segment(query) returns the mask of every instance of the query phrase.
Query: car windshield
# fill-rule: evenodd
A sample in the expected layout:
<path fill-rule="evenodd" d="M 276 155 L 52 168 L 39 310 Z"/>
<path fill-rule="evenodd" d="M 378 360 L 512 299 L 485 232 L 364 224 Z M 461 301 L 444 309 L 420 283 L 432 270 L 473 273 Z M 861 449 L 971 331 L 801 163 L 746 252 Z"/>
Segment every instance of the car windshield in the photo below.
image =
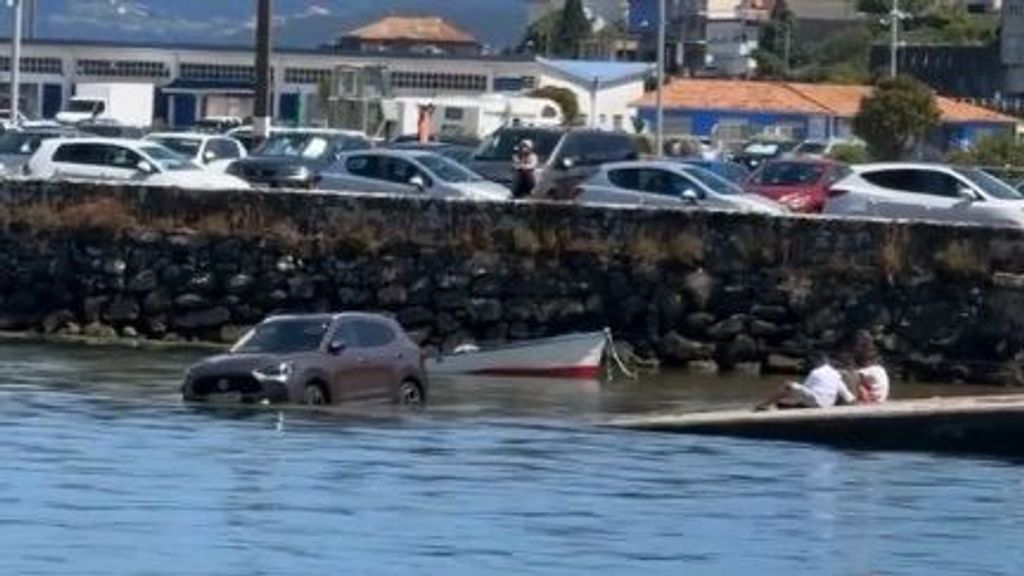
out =
<path fill-rule="evenodd" d="M 159 145 L 149 145 L 147 146 L 141 146 L 140 150 L 147 155 L 163 169 L 169 171 L 179 171 L 197 170 L 201 169 L 187 158 L 167 148 Z"/>
<path fill-rule="evenodd" d="M 757 155 L 771 156 L 779 152 L 781 145 L 777 143 L 755 142 L 747 145 L 743 150 L 746 154 Z"/>
<path fill-rule="evenodd" d="M 0 136 L 0 154 L 29 156 L 35 152 L 43 141 L 59 136 L 54 133 L 8 132 Z"/>
<path fill-rule="evenodd" d="M 260 354 L 283 354 L 299 352 L 309 352 L 317 350 L 321 344 L 331 324 L 329 319 L 293 319 L 271 320 L 258 325 L 250 331 L 232 348 L 231 352 L 237 354 L 255 353 Z"/>
<path fill-rule="evenodd" d="M 438 155 L 430 154 L 425 154 L 416 158 L 416 160 L 441 180 L 450 183 L 460 183 L 481 181 L 483 179 L 478 175 L 447 158 Z"/>
<path fill-rule="evenodd" d="M 824 154 L 827 150 L 827 144 L 819 142 L 804 142 L 794 150 L 799 154 Z"/>
<path fill-rule="evenodd" d="M 826 166 L 821 164 L 794 162 L 777 162 L 766 165 L 752 177 L 755 184 L 775 186 L 795 186 L 816 184 L 822 177 L 826 170 Z"/>
<path fill-rule="evenodd" d="M 524 140 L 532 141 L 536 155 L 541 162 L 545 162 L 551 155 L 561 139 L 562 133 L 556 131 L 544 130 L 514 129 L 510 130 L 499 130 L 485 141 L 475 155 L 476 160 L 494 160 L 511 161 L 517 146 Z"/>
<path fill-rule="evenodd" d="M 155 137 L 150 139 L 158 143 L 167 148 L 185 157 L 192 158 L 197 155 L 202 142 L 199 139 L 171 137 Z"/>
<path fill-rule="evenodd" d="M 69 112 L 80 113 L 92 113 L 101 102 L 97 100 L 86 100 L 72 99 L 68 104 L 67 109 Z"/>
<path fill-rule="evenodd" d="M 715 193 L 721 195 L 731 195 L 742 194 L 743 190 L 731 182 L 708 170 L 695 166 L 686 166 L 685 171 Z"/>
<path fill-rule="evenodd" d="M 976 185 L 987 195 L 995 199 L 1012 200 L 1020 200 L 1024 199 L 1024 195 L 1003 181 L 979 169 L 973 168 L 955 168 L 956 172 Z"/>
<path fill-rule="evenodd" d="M 302 134 L 278 134 L 270 137 L 259 151 L 259 155 L 310 159 L 314 160 L 320 158 L 331 150 L 331 141 L 326 137 L 318 135 Z"/>

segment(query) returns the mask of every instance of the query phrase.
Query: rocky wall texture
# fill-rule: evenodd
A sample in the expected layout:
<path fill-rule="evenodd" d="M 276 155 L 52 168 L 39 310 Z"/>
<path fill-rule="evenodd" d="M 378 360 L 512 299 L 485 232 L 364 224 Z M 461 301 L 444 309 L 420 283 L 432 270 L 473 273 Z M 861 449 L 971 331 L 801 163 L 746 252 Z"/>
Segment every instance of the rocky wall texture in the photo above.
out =
<path fill-rule="evenodd" d="M 478 203 L 289 192 L 191 192 L 169 189 L 7 181 L 0 183 L 0 329 L 177 339 L 229 340 L 270 313 L 286 311 L 375 310 L 391 312 L 426 345 L 447 349 L 465 341 L 520 339 L 609 326 L 641 354 L 699 369 L 762 367 L 777 371 L 797 370 L 813 350 L 838 350 L 856 329 L 871 329 L 891 363 L 923 378 L 1016 382 L 1024 349 L 1024 232 L 966 227 L 747 215 L 678 210 L 613 209 L 553 203 Z"/>

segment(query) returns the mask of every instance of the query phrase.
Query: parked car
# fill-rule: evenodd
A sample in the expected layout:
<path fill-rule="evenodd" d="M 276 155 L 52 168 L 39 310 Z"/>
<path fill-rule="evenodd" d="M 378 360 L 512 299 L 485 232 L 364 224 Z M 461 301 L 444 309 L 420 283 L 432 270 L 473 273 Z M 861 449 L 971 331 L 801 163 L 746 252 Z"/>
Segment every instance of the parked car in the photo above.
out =
<path fill-rule="evenodd" d="M 859 147 L 863 148 L 867 146 L 863 141 L 855 139 L 835 139 L 821 140 L 809 139 L 802 142 L 798 145 L 790 152 L 784 156 L 788 158 L 797 158 L 820 159 L 828 158 L 838 147 L 844 146 Z"/>
<path fill-rule="evenodd" d="M 80 135 L 77 131 L 59 128 L 31 129 L 13 128 L 0 134 L 0 174 L 9 175 L 21 174 L 30 158 L 38 149 L 43 142 L 50 139 L 75 137 Z"/>
<path fill-rule="evenodd" d="M 854 166 L 852 174 L 832 186 L 830 197 L 824 210 L 828 214 L 850 216 L 874 216 L 888 218 L 976 223 L 998 226 L 1024 227 L 1024 196 L 1010 185 L 979 169 L 922 163 L 881 163 Z"/>
<path fill-rule="evenodd" d="M 196 122 L 194 129 L 199 132 L 218 134 L 223 134 L 231 130 L 242 127 L 244 123 L 241 118 L 233 116 L 207 116 Z"/>
<path fill-rule="evenodd" d="M 434 153 L 414 150 L 387 150 L 379 149 L 344 154 L 321 174 L 321 187 L 325 189 L 377 193 L 411 194 L 446 197 L 501 200 L 510 197 L 510 191 L 501 185 L 487 180 L 456 162 Z"/>
<path fill-rule="evenodd" d="M 749 177 L 750 171 L 742 165 L 729 161 L 723 161 L 707 160 L 696 158 L 685 158 L 681 160 L 685 164 L 702 168 L 738 185 L 742 185 Z"/>
<path fill-rule="evenodd" d="M 313 188 L 319 183 L 322 171 L 335 162 L 343 152 L 370 149 L 372 144 L 362 133 L 336 130 L 314 129 L 277 129 L 253 155 L 233 162 L 227 169 L 228 173 L 244 179 L 254 185 L 272 187 Z"/>
<path fill-rule="evenodd" d="M 816 160 L 812 159 L 800 160 L 774 160 L 765 164 L 748 178 L 745 186 L 747 190 L 767 197 L 786 205 L 792 211 L 802 213 L 820 213 L 825 204 L 830 186 L 850 173 L 849 168 L 842 164 L 827 160 Z"/>
<path fill-rule="evenodd" d="M 470 168 L 487 178 L 511 188 L 514 183 L 512 160 L 515 148 L 524 140 L 531 140 L 540 163 L 537 176 L 536 195 L 551 197 L 571 197 L 576 186 L 597 172 L 600 166 L 606 163 L 639 159 L 638 143 L 629 135 L 624 133 L 592 130 L 524 127 L 507 127 L 499 130 L 487 139 L 476 152 L 470 164 Z"/>
<path fill-rule="evenodd" d="M 431 142 L 423 143 L 415 142 L 395 142 L 386 147 L 395 150 L 415 150 L 431 152 L 435 153 L 450 159 L 468 167 L 477 148 L 458 144 L 452 144 L 440 142 Z"/>
<path fill-rule="evenodd" d="M 778 158 L 790 152 L 796 147 L 797 143 L 792 141 L 756 140 L 746 144 L 740 152 L 733 154 L 730 158 L 731 161 L 741 164 L 750 170 L 755 170 L 763 164 L 767 162 Z"/>
<path fill-rule="evenodd" d="M 52 139 L 43 141 L 27 163 L 26 175 L 35 178 L 70 178 L 112 181 L 136 181 L 147 184 L 206 190 L 217 189 L 244 189 L 249 187 L 246 182 L 230 175 L 209 172 L 176 153 L 157 143 L 137 140 L 98 138 L 75 138 L 71 139 Z"/>
<path fill-rule="evenodd" d="M 271 316 L 245 334 L 227 353 L 206 359 L 188 368 L 182 388 L 185 401 L 224 400 L 247 402 L 287 402 L 323 405 L 355 400 L 385 399 L 404 404 L 423 404 L 428 397 L 428 381 L 422 352 L 395 321 L 381 315 L 357 313 Z"/>
<path fill-rule="evenodd" d="M 73 126 L 78 130 L 89 135 L 108 138 L 138 139 L 143 137 L 147 131 L 144 128 L 122 124 L 116 120 L 112 119 L 92 119 L 79 122 Z"/>
<path fill-rule="evenodd" d="M 225 172 L 228 166 L 235 160 L 247 157 L 247 153 L 243 145 L 238 141 L 229 137 L 205 133 L 167 132 L 169 133 L 154 133 L 146 136 L 145 140 L 156 142 L 180 154 L 193 162 L 210 170 L 218 172 Z"/>
<path fill-rule="evenodd" d="M 637 161 L 606 164 L 592 177 L 579 187 L 578 200 L 583 202 L 674 207 L 693 206 L 712 209 L 733 210 L 778 214 L 786 211 L 780 204 L 757 195 L 746 193 L 742 188 L 704 169 L 672 161 Z"/>

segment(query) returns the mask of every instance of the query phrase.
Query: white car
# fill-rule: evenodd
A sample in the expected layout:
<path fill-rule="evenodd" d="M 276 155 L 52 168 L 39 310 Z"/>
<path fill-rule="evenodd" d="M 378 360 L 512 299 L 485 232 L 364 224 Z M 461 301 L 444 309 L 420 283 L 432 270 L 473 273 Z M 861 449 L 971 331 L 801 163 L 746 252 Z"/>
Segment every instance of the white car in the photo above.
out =
<path fill-rule="evenodd" d="M 999 226 L 1024 227 L 1024 196 L 1011 186 L 979 169 L 923 163 L 878 163 L 852 166 L 853 173 L 832 185 L 823 213 L 834 215 L 971 223 Z"/>
<path fill-rule="evenodd" d="M 211 171 L 223 173 L 233 161 L 246 157 L 247 153 L 242 143 L 233 138 L 214 134 L 200 133 L 154 133 L 146 136 L 145 140 L 158 143 L 189 159 L 195 164 L 205 167 Z"/>
<path fill-rule="evenodd" d="M 76 138 L 72 139 L 53 139 L 42 142 L 39 148 L 28 161 L 26 175 L 32 178 L 49 179 L 81 179 L 111 181 L 133 181 L 147 184 L 206 190 L 221 189 L 246 189 L 250 186 L 244 181 L 234 176 L 209 172 L 176 153 L 157 143 L 137 140 L 102 138 Z"/>
<path fill-rule="evenodd" d="M 707 170 L 684 163 L 668 161 L 636 161 L 604 164 L 598 173 L 579 186 L 577 200 L 581 202 L 669 207 L 693 207 L 777 214 L 787 213 L 787 209 L 780 204 L 756 194 L 747 193 L 736 185 Z"/>
<path fill-rule="evenodd" d="M 376 193 L 424 195 L 436 197 L 501 200 L 510 198 L 510 191 L 502 185 L 489 181 L 454 161 L 435 153 L 415 150 L 383 150 L 377 149 L 342 154 L 333 164 L 321 173 L 320 188 L 330 190 Z"/>

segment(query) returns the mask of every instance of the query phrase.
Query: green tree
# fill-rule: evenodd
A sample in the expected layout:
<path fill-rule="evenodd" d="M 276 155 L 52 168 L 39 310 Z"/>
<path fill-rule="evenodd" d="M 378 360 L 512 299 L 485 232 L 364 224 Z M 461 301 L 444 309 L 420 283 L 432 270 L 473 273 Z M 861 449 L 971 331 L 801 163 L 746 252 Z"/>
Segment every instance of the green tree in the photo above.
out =
<path fill-rule="evenodd" d="M 546 55 L 552 54 L 554 50 L 555 39 L 562 21 L 562 11 L 551 11 L 529 26 L 520 47 L 520 52 L 532 52 L 537 54 Z"/>
<path fill-rule="evenodd" d="M 917 142 L 939 123 L 941 117 L 934 94 L 928 86 L 910 77 L 901 76 L 896 78 L 884 78 L 877 83 L 871 95 L 863 99 L 853 124 L 854 132 L 867 143 L 869 155 L 878 160 L 901 160 L 910 153 Z"/>
<path fill-rule="evenodd" d="M 796 51 L 796 39 L 794 34 L 795 24 L 795 17 L 785 0 L 778 0 L 771 11 L 770 17 L 762 29 L 760 37 L 758 50 L 754 53 L 754 57 L 758 64 L 758 70 L 763 76 L 776 77 L 782 77 L 788 75 L 790 66 Z"/>
<path fill-rule="evenodd" d="M 967 150 L 952 152 L 949 156 L 949 161 L 957 164 L 1004 168 L 1017 168 L 1024 167 L 1024 143 L 1018 142 L 1013 134 L 1001 133 L 985 137 L 979 140 L 974 146 Z"/>
<path fill-rule="evenodd" d="M 556 102 L 559 106 L 562 112 L 565 124 L 570 125 L 575 124 L 579 119 L 580 110 L 578 100 L 574 92 L 567 88 L 552 86 L 546 86 L 529 92 L 529 96 L 539 98 L 547 98 Z"/>
<path fill-rule="evenodd" d="M 589 38 L 592 32 L 592 28 L 585 12 L 582 0 L 566 0 L 558 26 L 553 48 L 555 53 L 559 56 L 573 58 L 578 56 L 580 44 Z"/>

